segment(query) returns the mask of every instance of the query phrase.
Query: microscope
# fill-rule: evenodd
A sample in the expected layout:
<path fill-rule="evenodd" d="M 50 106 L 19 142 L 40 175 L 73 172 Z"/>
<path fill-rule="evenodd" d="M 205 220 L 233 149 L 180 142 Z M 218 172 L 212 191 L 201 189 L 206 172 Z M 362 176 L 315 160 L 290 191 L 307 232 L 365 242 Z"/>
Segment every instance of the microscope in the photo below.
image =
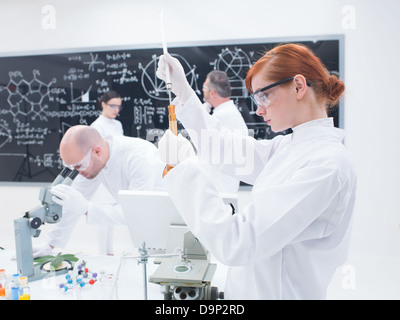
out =
<path fill-rule="evenodd" d="M 79 173 L 78 171 L 64 168 L 49 187 L 40 188 L 39 199 L 41 201 L 41 205 L 25 213 L 25 215 L 21 218 L 14 220 L 14 225 L 16 252 L 17 267 L 20 274 L 28 277 L 29 281 L 39 280 L 45 277 L 47 273 L 43 272 L 42 271 L 40 266 L 34 267 L 33 264 L 32 241 L 31 237 L 37 237 L 41 234 L 39 229 L 42 224 L 49 223 L 51 224 L 58 223 L 62 217 L 62 207 L 51 199 L 54 195 L 49 190 L 54 186 L 60 184 L 71 185 L 73 181 Z"/>
<path fill-rule="evenodd" d="M 192 232 L 188 231 L 183 234 L 184 249 L 181 257 L 175 257 L 158 260 L 154 262 L 160 265 L 150 278 L 150 282 L 158 284 L 164 287 L 164 300 L 216 300 L 224 298 L 224 292 L 219 292 L 217 287 L 211 286 L 211 282 L 216 270 L 217 264 L 210 263 L 208 251 L 202 245 Z"/>

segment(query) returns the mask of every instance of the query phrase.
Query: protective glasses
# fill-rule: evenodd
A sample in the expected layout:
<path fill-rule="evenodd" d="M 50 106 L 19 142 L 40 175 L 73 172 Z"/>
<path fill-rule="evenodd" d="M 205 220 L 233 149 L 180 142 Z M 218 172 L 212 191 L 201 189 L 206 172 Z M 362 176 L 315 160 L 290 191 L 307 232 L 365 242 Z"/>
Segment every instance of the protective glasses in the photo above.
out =
<path fill-rule="evenodd" d="M 276 82 L 272 84 L 260 89 L 256 91 L 250 96 L 253 102 L 257 105 L 261 105 L 265 107 L 265 108 L 269 106 L 270 102 L 270 101 L 267 97 L 264 92 L 272 88 L 282 84 L 290 81 L 294 79 L 294 77 L 289 77 L 291 78 L 286 78 L 282 80 Z M 311 87 L 311 83 L 307 80 L 306 82 L 307 86 Z"/>
<path fill-rule="evenodd" d="M 89 167 L 91 159 L 92 149 L 91 147 L 85 156 L 82 160 L 74 164 L 69 164 L 71 165 L 66 164 L 63 160 L 63 165 L 69 169 L 71 170 L 84 171 Z"/>
<path fill-rule="evenodd" d="M 108 104 L 107 102 L 106 105 L 110 107 L 112 109 L 117 109 L 122 110 L 122 105 Z"/>

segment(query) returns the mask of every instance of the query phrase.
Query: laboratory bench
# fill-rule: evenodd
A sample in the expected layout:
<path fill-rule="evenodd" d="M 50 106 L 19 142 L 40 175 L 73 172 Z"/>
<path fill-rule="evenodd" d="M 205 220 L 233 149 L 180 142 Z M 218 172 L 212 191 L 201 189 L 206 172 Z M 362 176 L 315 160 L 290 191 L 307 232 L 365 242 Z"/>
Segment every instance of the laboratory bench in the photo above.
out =
<path fill-rule="evenodd" d="M 143 263 L 139 263 L 138 254 L 134 253 L 128 255 L 118 256 L 98 255 L 81 253 L 76 255 L 80 260 L 74 264 L 75 269 L 79 265 L 85 260 L 85 271 L 87 278 L 82 282 L 86 283 L 81 287 L 74 281 L 70 284 L 68 284 L 69 277 L 76 279 L 76 274 L 71 271 L 56 275 L 52 272 L 48 272 L 43 279 L 29 282 L 31 300 L 145 300 L 144 269 Z M 4 269 L 8 278 L 17 273 L 17 263 L 15 259 L 15 252 L 6 250 L 0 250 L 0 269 Z M 147 281 L 147 300 L 164 300 L 163 286 Z M 226 267 L 218 264 L 211 286 L 218 286 L 219 291 L 223 291 L 226 274 Z M 149 258 L 146 264 L 146 268 L 147 280 L 156 271 L 159 266 L 155 258 Z M 100 282 L 100 277 L 104 277 L 104 275 L 109 275 L 108 280 L 105 284 Z M 92 284 L 88 283 L 93 278 Z"/>

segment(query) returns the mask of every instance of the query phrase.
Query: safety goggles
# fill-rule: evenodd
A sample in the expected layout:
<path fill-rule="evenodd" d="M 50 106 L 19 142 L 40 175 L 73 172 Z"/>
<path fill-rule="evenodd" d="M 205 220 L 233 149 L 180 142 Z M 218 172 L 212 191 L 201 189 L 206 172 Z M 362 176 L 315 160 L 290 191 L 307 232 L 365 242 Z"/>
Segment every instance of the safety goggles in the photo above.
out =
<path fill-rule="evenodd" d="M 253 102 L 257 105 L 261 105 L 265 107 L 265 108 L 269 106 L 270 102 L 270 101 L 264 92 L 277 86 L 290 81 L 294 79 L 294 77 L 290 77 L 279 81 L 260 89 L 256 91 L 250 96 Z M 311 83 L 308 81 L 306 81 L 307 86 L 311 87 Z"/>
<path fill-rule="evenodd" d="M 82 160 L 74 164 L 69 164 L 71 165 L 66 164 L 63 160 L 63 165 L 69 169 L 71 170 L 84 171 L 89 167 L 91 159 L 92 149 L 91 147 L 85 156 Z"/>
<path fill-rule="evenodd" d="M 106 105 L 110 107 L 111 109 L 116 110 L 114 109 L 122 110 L 122 105 L 110 104 L 106 103 Z"/>

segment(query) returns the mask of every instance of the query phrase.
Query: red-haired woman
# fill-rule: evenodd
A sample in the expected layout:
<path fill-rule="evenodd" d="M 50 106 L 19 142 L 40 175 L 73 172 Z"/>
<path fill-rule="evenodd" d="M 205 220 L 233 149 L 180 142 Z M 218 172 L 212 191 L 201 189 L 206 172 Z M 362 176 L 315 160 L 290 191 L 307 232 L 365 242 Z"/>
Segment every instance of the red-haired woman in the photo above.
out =
<path fill-rule="evenodd" d="M 218 129 L 218 125 L 204 110 L 200 101 L 188 84 L 182 67 L 177 60 L 168 55 L 160 58 L 158 76 L 165 80 L 165 67 L 169 66 L 173 92 L 178 96 L 175 100 L 178 118 L 189 132 L 198 152 L 199 160 L 183 159 L 181 149 L 186 148 L 185 143 L 169 134 L 159 144 L 162 158 L 168 162 L 172 152 L 179 152 L 178 165 L 163 178 L 174 203 L 190 229 L 217 260 L 230 267 L 225 290 L 225 297 L 231 299 L 326 299 L 327 288 L 336 268 L 345 262 L 351 234 L 351 224 L 356 192 L 356 175 L 342 142 L 344 137 L 342 130 L 333 127 L 333 119 L 327 116 L 327 108 L 335 105 L 344 91 L 344 84 L 336 76 L 330 75 L 320 60 L 305 45 L 285 44 L 276 47 L 268 52 L 254 64 L 247 74 L 246 85 L 258 107 L 257 112 L 275 132 L 291 128 L 294 132 L 285 136 L 279 135 L 271 140 L 258 141 L 250 137 L 240 138 Z M 218 147 L 219 168 L 253 185 L 250 202 L 239 212 L 232 214 L 231 207 L 226 205 L 216 191 L 212 179 L 202 167 L 202 161 L 215 159 L 215 151 Z M 172 145 L 178 145 L 178 149 L 174 151 Z"/>

